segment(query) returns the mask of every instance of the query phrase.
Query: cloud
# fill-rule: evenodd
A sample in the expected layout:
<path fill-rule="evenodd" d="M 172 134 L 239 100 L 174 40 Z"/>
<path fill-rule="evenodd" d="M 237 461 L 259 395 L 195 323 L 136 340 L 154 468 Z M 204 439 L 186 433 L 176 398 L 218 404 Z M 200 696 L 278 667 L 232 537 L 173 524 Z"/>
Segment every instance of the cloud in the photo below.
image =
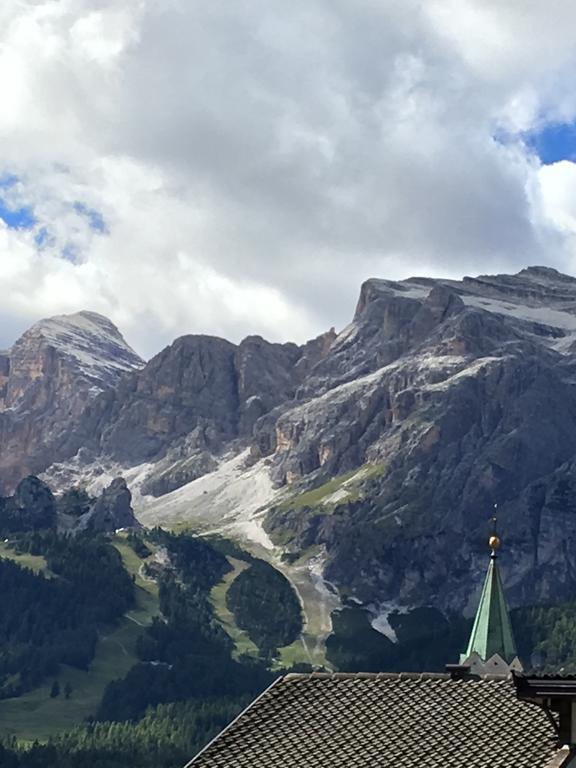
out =
<path fill-rule="evenodd" d="M 0 346 L 10 343 L 9 332 L 45 314 L 89 308 L 110 315 L 143 354 L 152 354 L 179 333 L 207 331 L 236 340 L 249 333 L 297 341 L 349 320 L 361 281 L 369 276 L 402 277 L 417 273 L 459 275 L 478 272 L 516 270 L 529 263 L 545 263 L 574 270 L 574 220 L 568 188 L 572 173 L 543 168 L 525 134 L 576 118 L 576 98 L 570 83 L 576 55 L 572 32 L 576 16 L 572 3 L 558 0 L 545 9 L 534 0 L 331 0 L 294 0 L 287 6 L 263 0 L 203 3 L 149 0 L 45 0 L 24 3 L 8 0 L 0 10 L 0 178 L 15 178 L 16 210 L 28 210 L 35 223 L 26 229 L 0 223 L 0 280 L 6 324 Z"/>

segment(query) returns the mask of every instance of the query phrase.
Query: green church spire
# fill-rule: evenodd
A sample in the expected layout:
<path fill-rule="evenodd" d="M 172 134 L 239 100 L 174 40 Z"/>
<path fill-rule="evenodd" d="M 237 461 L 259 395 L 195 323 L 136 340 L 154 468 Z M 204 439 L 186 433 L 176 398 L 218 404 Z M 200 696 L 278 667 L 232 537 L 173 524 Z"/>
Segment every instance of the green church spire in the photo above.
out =
<path fill-rule="evenodd" d="M 491 552 L 490 562 L 467 650 L 461 657 L 461 663 L 469 663 L 480 672 L 502 671 L 503 666 L 516 669 L 520 668 L 509 614 L 497 562 L 497 550 L 501 544 L 495 530 L 489 541 Z"/>

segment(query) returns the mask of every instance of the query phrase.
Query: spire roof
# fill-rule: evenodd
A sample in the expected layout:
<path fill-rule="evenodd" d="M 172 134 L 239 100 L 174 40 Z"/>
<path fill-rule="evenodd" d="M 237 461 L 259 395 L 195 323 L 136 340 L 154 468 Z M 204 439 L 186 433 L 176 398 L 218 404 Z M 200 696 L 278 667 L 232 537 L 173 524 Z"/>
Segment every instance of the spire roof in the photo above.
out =
<path fill-rule="evenodd" d="M 485 662 L 497 653 L 505 662 L 510 663 L 517 657 L 517 653 L 510 619 L 496 557 L 496 549 L 500 542 L 496 538 L 495 547 L 491 538 L 492 554 L 480 601 L 466 653 L 466 658 L 475 653 Z"/>

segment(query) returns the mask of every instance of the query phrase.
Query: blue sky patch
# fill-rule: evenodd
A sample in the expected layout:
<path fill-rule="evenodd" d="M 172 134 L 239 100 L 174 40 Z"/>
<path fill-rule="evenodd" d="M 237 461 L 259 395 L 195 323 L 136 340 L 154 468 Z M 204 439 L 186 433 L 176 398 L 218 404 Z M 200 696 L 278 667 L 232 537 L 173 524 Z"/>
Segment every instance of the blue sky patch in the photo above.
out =
<path fill-rule="evenodd" d="M 78 214 L 86 218 L 91 229 L 98 234 L 108 234 L 108 228 L 102 214 L 95 210 L 80 202 L 76 202 L 73 207 Z"/>
<path fill-rule="evenodd" d="M 576 123 L 550 124 L 538 132 L 526 134 L 524 138 L 527 146 L 537 154 L 543 164 L 551 164 L 563 160 L 576 161 Z"/>
<path fill-rule="evenodd" d="M 0 195 L 0 219 L 11 229 L 30 229 L 35 225 L 36 221 L 32 208 L 24 207 L 14 208 L 7 204 L 5 200 Z"/>
<path fill-rule="evenodd" d="M 15 204 L 10 202 L 10 193 L 19 182 L 19 178 L 12 174 L 0 175 L 0 219 L 11 229 L 30 229 L 35 225 L 36 221 L 32 207 L 28 206 Z"/>

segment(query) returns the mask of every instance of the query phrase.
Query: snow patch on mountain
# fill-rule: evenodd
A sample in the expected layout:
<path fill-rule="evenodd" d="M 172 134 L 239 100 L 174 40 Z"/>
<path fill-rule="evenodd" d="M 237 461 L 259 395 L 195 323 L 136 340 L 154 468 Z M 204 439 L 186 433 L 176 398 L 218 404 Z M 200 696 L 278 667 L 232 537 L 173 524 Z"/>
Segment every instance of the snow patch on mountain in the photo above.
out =
<path fill-rule="evenodd" d="M 140 369 L 144 366 L 144 362 L 126 342 L 120 332 L 110 320 L 95 312 L 83 311 L 76 314 L 55 316 L 36 323 L 16 344 L 25 343 L 29 340 L 39 339 L 55 349 L 61 354 L 74 360 L 81 372 L 87 377 L 105 384 L 114 383 L 120 374 Z"/>
<path fill-rule="evenodd" d="M 523 304 L 517 304 L 510 301 L 503 301 L 463 295 L 462 298 L 465 304 L 486 310 L 497 314 L 504 315 L 528 322 L 535 323 L 567 331 L 576 331 L 576 316 L 569 311 L 541 306 L 530 306 Z"/>
<path fill-rule="evenodd" d="M 413 278 L 397 282 L 375 279 L 369 282 L 377 288 L 379 293 L 424 300 L 434 286 L 444 286 L 458 294 L 466 306 L 483 310 L 531 325 L 550 328 L 549 340 L 543 339 L 541 331 L 537 334 L 547 345 L 565 354 L 576 336 L 576 279 L 547 268 L 531 267 L 513 276 L 491 276 L 475 278 L 466 278 L 462 281 L 422 278 Z M 343 343 L 352 332 L 350 327 L 341 333 Z"/>
<path fill-rule="evenodd" d="M 371 627 L 395 643 L 399 642 L 396 633 L 389 620 L 390 615 L 394 613 L 404 614 L 409 612 L 409 608 L 405 606 L 401 606 L 393 602 L 387 602 L 376 605 L 369 605 L 367 608 L 371 615 L 370 621 Z"/>

